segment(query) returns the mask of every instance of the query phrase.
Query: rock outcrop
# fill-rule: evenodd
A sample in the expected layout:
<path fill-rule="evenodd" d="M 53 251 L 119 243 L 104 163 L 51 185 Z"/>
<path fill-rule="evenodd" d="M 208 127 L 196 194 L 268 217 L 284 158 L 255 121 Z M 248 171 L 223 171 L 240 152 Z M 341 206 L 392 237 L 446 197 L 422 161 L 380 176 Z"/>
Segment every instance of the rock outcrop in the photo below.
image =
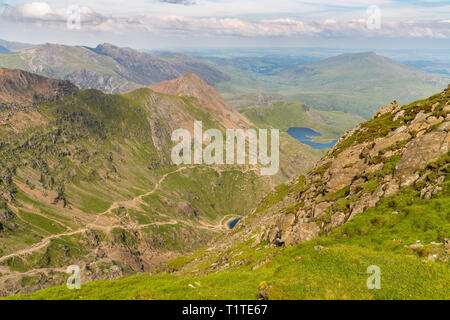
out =
<path fill-rule="evenodd" d="M 380 199 L 394 195 L 403 188 L 412 186 L 423 190 L 422 196 L 425 197 L 440 190 L 438 186 L 443 180 L 449 164 L 445 161 L 438 165 L 437 175 L 433 174 L 433 180 L 428 176 L 427 165 L 447 155 L 450 150 L 450 115 L 448 107 L 450 103 L 450 87 L 442 93 L 434 96 L 424 102 L 401 107 L 395 101 L 377 112 L 371 120 L 362 124 L 342 137 L 337 144 L 316 166 L 305 178 L 306 190 L 296 193 L 296 197 L 287 204 L 301 207 L 293 213 L 286 214 L 281 209 L 261 238 L 273 243 L 290 245 L 314 238 L 322 231 L 328 231 L 343 224 L 369 208 L 374 207 Z"/>

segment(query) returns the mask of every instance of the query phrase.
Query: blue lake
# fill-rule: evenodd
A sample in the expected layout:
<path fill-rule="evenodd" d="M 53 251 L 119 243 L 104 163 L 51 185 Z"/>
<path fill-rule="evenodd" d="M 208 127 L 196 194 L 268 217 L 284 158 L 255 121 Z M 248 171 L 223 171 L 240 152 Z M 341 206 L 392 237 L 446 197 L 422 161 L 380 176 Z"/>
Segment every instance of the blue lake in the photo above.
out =
<path fill-rule="evenodd" d="M 322 136 L 321 134 L 313 130 L 308 128 L 296 127 L 292 127 L 287 130 L 288 134 L 302 143 L 310 146 L 316 149 L 331 148 L 336 144 L 337 140 L 333 140 L 327 143 L 318 143 L 312 140 L 312 137 L 318 137 Z"/>
<path fill-rule="evenodd" d="M 237 223 L 241 220 L 241 217 L 237 218 L 236 218 L 228 222 L 228 225 L 229 229 L 233 229 Z"/>

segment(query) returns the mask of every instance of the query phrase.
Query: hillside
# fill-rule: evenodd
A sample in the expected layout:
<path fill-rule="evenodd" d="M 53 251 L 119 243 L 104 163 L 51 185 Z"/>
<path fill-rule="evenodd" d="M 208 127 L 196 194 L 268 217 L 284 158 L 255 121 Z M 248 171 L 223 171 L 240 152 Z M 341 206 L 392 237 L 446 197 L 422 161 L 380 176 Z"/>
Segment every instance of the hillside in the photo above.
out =
<path fill-rule="evenodd" d="M 449 254 L 450 246 L 449 182 L 450 144 L 450 87 L 443 92 L 401 107 L 396 101 L 379 110 L 372 118 L 343 135 L 336 146 L 307 174 L 282 185 L 260 202 L 257 209 L 241 220 L 234 229 L 221 235 L 206 247 L 192 255 L 172 260 L 160 266 L 161 274 L 140 275 L 115 281 L 90 282 L 76 292 L 60 287 L 50 289 L 28 296 L 17 296 L 12 299 L 98 299 L 353 299 L 448 299 L 448 288 L 450 284 Z M 381 269 L 381 290 L 367 290 L 368 267 L 374 265 Z"/>
<path fill-rule="evenodd" d="M 142 53 L 126 48 L 121 48 L 108 44 L 99 45 L 95 48 L 90 48 L 79 46 L 70 46 L 54 44 L 45 44 L 23 49 L 9 53 L 0 54 L 0 67 L 23 70 L 44 76 L 64 80 L 69 80 L 82 89 L 98 89 L 106 93 L 121 93 L 162 81 L 172 79 L 180 76 L 188 71 L 192 71 L 204 77 L 209 83 L 213 84 L 219 81 L 227 81 L 228 77 L 208 64 L 192 57 L 185 55 L 178 55 L 171 57 L 157 57 L 146 53 Z"/>
<path fill-rule="evenodd" d="M 13 70 L 0 68 L 0 109 L 11 109 L 17 107 L 26 107 L 40 103 L 52 101 L 64 96 L 70 96 L 75 94 L 79 89 L 67 81 L 56 80 L 43 77 L 20 70 Z"/>
<path fill-rule="evenodd" d="M 444 89 L 448 84 L 448 80 L 399 63 L 393 60 L 370 52 L 360 53 L 344 54 L 315 62 L 302 64 L 296 67 L 282 67 L 272 70 L 268 73 L 257 74 L 245 69 L 239 69 L 232 61 L 227 64 L 216 64 L 217 68 L 227 73 L 232 77 L 231 81 L 221 82 L 216 86 L 221 94 L 229 101 L 233 101 L 233 105 L 240 106 L 258 105 L 257 98 L 260 93 L 267 94 L 278 94 L 290 100 L 302 102 L 316 109 L 328 111 L 342 111 L 358 115 L 368 119 L 381 105 L 385 105 L 395 99 L 401 104 L 406 104 L 418 99 L 422 99 Z"/>
<path fill-rule="evenodd" d="M 15 105 L 5 104 L 0 113 L 0 295 L 29 292 L 63 283 L 65 278 L 64 268 L 72 264 L 81 265 L 86 280 L 113 279 L 138 272 L 153 270 L 161 261 L 188 253 L 204 245 L 226 227 L 229 220 L 246 215 L 256 206 L 258 199 L 271 190 L 274 182 L 286 180 L 293 172 L 310 168 L 318 157 L 313 151 L 286 137 L 281 139 L 281 147 L 286 155 L 282 160 L 280 174 L 271 178 L 259 176 L 259 168 L 247 166 L 175 166 L 171 164 L 171 133 L 178 128 L 192 129 L 194 120 L 201 120 L 205 129 L 212 128 L 221 129 L 254 126 L 251 122 L 240 115 L 227 117 L 224 123 L 222 115 L 235 112 L 219 104 L 203 104 L 201 94 L 196 97 L 158 93 L 146 87 L 120 95 L 109 95 L 96 90 L 79 90 L 66 81 L 53 80 L 18 70 L 3 70 L 0 74 L 0 97 L 14 97 Z M 199 89 L 199 93 L 208 92 L 220 99 L 203 80 L 189 73 L 176 81 Z"/>
<path fill-rule="evenodd" d="M 166 80 L 176 78 L 190 71 L 196 74 L 209 84 L 213 85 L 218 82 L 230 80 L 227 75 L 214 68 L 207 63 L 201 60 L 185 54 L 178 53 L 166 56 L 154 56 L 147 53 L 140 52 L 127 48 L 122 48 L 109 44 L 102 44 L 90 49 L 98 54 L 111 57 L 127 70 L 124 76 L 129 80 L 144 85 L 148 85 Z"/>
<path fill-rule="evenodd" d="M 365 120 L 358 116 L 338 111 L 337 112 L 316 110 L 302 103 L 294 102 L 276 101 L 270 105 L 242 108 L 238 111 L 249 119 L 259 127 L 271 127 L 286 131 L 290 128 L 297 127 L 303 127 L 312 129 L 322 134 L 320 138 L 315 139 L 325 141 L 339 138 L 344 132 L 351 129 Z"/>

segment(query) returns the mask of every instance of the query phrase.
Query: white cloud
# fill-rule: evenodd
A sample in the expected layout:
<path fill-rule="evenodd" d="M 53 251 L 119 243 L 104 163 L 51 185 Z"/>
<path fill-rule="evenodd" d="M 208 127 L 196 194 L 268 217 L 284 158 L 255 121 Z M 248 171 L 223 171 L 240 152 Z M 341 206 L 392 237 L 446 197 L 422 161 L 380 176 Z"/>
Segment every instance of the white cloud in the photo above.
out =
<path fill-rule="evenodd" d="M 70 16 L 67 8 L 52 9 L 47 2 L 33 2 L 15 6 L 17 7 L 8 7 L 2 12 L 2 17 L 14 21 L 20 21 L 26 23 L 41 22 L 56 23 L 60 22 L 66 23 Z M 108 18 L 95 12 L 91 8 L 84 6 L 80 6 L 78 9 L 80 13 L 81 22 L 89 24 L 99 24 L 107 20 Z"/>
<path fill-rule="evenodd" d="M 159 35 L 194 37 L 215 36 L 260 37 L 351 37 L 430 38 L 441 39 L 450 38 L 450 30 L 447 24 L 450 20 L 442 20 L 414 21 L 409 14 L 405 16 L 409 20 L 393 19 L 383 11 L 381 29 L 377 30 L 368 30 L 366 26 L 365 11 L 351 17 L 333 16 L 307 19 L 297 16 L 246 18 L 235 16 L 224 17 L 217 16 L 191 16 L 180 14 L 149 14 L 114 16 L 101 14 L 86 6 L 80 6 L 82 30 L 87 31 L 106 32 L 120 34 L 131 34 L 137 30 Z M 46 2 L 33 2 L 5 9 L 2 18 L 18 23 L 31 24 L 35 23 L 50 28 L 61 28 L 62 24 L 66 22 L 69 16 L 66 8 L 53 8 Z M 163 6 L 191 8 L 199 6 L 179 6 L 166 2 Z M 280 7 L 292 5 L 292 1 L 280 0 Z M 352 6 L 356 2 L 352 0 L 347 0 L 342 5 Z M 169 2 L 183 3 L 186 1 L 170 0 Z M 198 4 L 204 4 L 206 0 L 199 0 Z M 266 4 L 268 0 L 259 0 Z M 221 1 L 217 6 L 224 5 Z M 215 5 L 206 1 L 210 6 Z"/>

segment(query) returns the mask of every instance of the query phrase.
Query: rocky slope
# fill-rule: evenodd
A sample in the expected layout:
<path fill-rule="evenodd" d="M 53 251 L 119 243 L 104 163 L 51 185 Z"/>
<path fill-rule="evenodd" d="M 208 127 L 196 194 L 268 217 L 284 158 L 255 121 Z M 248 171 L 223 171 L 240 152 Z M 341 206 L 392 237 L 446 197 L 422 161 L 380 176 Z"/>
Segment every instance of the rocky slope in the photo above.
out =
<path fill-rule="evenodd" d="M 120 64 L 127 72 L 123 75 L 129 80 L 143 85 L 147 85 L 175 78 L 181 76 L 189 71 L 193 72 L 199 76 L 206 82 L 211 85 L 221 81 L 226 81 L 230 79 L 227 75 L 211 66 L 203 61 L 185 54 L 175 54 L 163 56 L 154 56 L 147 53 L 137 51 L 127 48 L 122 48 L 106 43 L 91 49 L 93 51 L 101 55 L 104 55 L 112 58 Z"/>
<path fill-rule="evenodd" d="M 53 101 L 64 96 L 70 96 L 76 93 L 78 89 L 68 81 L 63 81 L 51 79 L 40 76 L 19 70 L 13 70 L 2 68 L 0 68 L 0 109 L 11 109 L 21 107 L 26 107 L 40 103 Z"/>
<path fill-rule="evenodd" d="M 247 128 L 254 125 L 245 117 L 235 110 L 231 108 L 213 87 L 209 85 L 193 72 L 189 71 L 184 75 L 178 78 L 161 82 L 149 87 L 154 91 L 166 94 L 193 97 L 199 100 L 199 102 L 208 107 L 221 118 L 221 121 L 231 128 Z"/>

